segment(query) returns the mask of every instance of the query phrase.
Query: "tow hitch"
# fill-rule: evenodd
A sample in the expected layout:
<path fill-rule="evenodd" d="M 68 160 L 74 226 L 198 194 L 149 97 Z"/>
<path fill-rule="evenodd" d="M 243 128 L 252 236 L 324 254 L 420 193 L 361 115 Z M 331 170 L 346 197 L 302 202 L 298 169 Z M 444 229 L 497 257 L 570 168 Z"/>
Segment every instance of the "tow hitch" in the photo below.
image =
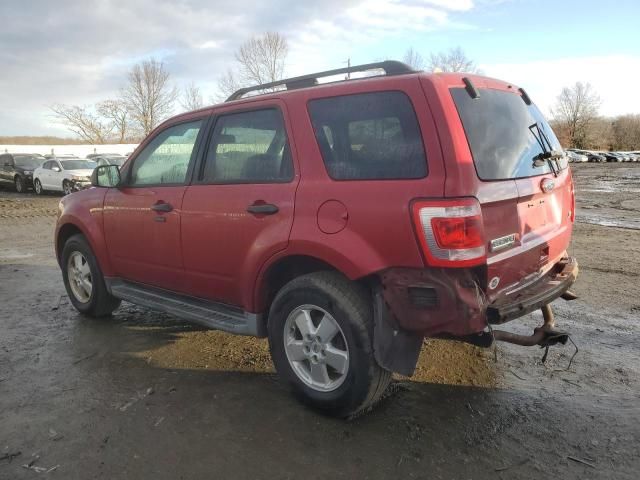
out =
<path fill-rule="evenodd" d="M 555 319 L 551 306 L 548 304 L 541 307 L 544 321 L 542 326 L 535 328 L 533 334 L 529 336 L 521 335 L 499 330 L 492 330 L 493 341 L 502 341 L 523 346 L 533 346 L 538 345 L 546 350 L 541 360 L 544 364 L 547 358 L 549 347 L 558 344 L 566 345 L 569 340 L 572 343 L 575 349 L 566 368 L 568 370 L 571 366 L 573 360 L 578 352 L 578 348 L 567 332 L 555 329 Z M 566 300 L 572 300 L 577 298 L 574 293 L 568 292 L 565 295 L 567 296 Z"/>
<path fill-rule="evenodd" d="M 538 345 L 542 347 L 548 347 L 560 343 L 564 345 L 569 341 L 569 333 L 555 329 L 555 322 L 554 315 L 551 309 L 550 305 L 546 304 L 541 309 L 543 315 L 544 321 L 543 325 L 534 329 L 534 333 L 529 336 L 522 335 L 500 330 L 492 330 L 494 341 L 503 341 L 523 346 L 533 346 Z"/>

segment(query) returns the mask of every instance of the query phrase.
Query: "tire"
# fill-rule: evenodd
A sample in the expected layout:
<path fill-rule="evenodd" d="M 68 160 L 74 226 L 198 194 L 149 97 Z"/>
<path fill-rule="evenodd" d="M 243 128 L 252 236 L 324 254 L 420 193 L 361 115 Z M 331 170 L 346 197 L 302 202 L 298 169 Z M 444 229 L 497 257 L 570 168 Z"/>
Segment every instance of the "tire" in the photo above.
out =
<path fill-rule="evenodd" d="M 34 189 L 36 194 L 38 195 L 42 195 L 44 194 L 44 190 L 42 187 L 42 185 L 39 179 L 35 179 L 34 182 Z"/>
<path fill-rule="evenodd" d="M 70 194 L 73 193 L 73 185 L 67 180 L 63 180 L 62 187 L 63 192 L 65 196 Z"/>
<path fill-rule="evenodd" d="M 373 334 L 373 316 L 372 301 L 366 290 L 336 272 L 317 272 L 298 277 L 287 284 L 279 291 L 271 306 L 268 323 L 268 333 L 271 356 L 279 376 L 302 402 L 330 415 L 340 417 L 350 417 L 362 412 L 375 404 L 387 388 L 391 379 L 391 373 L 379 366 L 375 360 L 372 346 Z M 325 321 L 339 328 L 333 337 L 323 334 L 331 330 L 322 326 Z M 298 327 L 299 322 L 310 327 L 312 341 L 306 340 L 303 331 Z M 318 377 L 322 379 L 315 385 L 310 384 Z M 316 368 L 316 375 L 312 374 L 312 368 Z M 345 352 L 347 360 L 343 361 Z"/>
<path fill-rule="evenodd" d="M 78 234 L 70 237 L 63 247 L 61 264 L 64 283 L 70 300 L 74 307 L 81 313 L 93 317 L 100 317 L 109 315 L 120 305 L 121 301 L 110 294 L 107 290 L 102 273 L 95 257 L 88 243 L 83 235 Z M 87 288 L 87 281 L 91 288 Z"/>
<path fill-rule="evenodd" d="M 26 190 L 26 185 L 24 179 L 18 175 L 15 178 L 14 183 L 15 189 L 17 193 L 24 193 Z"/>

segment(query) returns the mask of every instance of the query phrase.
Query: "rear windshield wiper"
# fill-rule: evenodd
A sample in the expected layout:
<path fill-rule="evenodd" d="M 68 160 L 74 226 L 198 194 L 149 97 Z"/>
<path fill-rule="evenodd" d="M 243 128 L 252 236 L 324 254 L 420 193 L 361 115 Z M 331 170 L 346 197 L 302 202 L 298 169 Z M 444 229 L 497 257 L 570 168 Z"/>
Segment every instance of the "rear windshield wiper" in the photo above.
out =
<path fill-rule="evenodd" d="M 540 167 L 547 163 L 552 173 L 557 177 L 559 173 L 560 169 L 558 164 L 558 160 L 564 158 L 565 154 L 561 151 L 553 150 L 550 142 L 548 138 L 537 122 L 529 126 L 529 129 L 540 146 L 543 152 L 533 157 L 533 167 Z"/>

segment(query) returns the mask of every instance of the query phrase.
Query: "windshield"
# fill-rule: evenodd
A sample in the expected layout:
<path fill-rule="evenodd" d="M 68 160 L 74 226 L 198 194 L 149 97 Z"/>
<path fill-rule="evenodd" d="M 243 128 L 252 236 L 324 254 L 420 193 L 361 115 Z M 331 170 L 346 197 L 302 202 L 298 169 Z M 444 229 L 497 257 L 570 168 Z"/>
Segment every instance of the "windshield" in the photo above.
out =
<path fill-rule="evenodd" d="M 501 180 L 528 177 L 552 173 L 550 162 L 534 163 L 535 157 L 544 152 L 536 136 L 539 127 L 551 146 L 547 150 L 562 151 L 561 146 L 549 125 L 539 110 L 535 105 L 526 105 L 521 96 L 511 92 L 489 89 L 480 89 L 480 97 L 472 99 L 464 88 L 452 88 L 451 92 L 463 125 L 478 175 L 483 180 Z M 558 160 L 558 169 L 565 169 L 568 164 L 566 159 Z"/>
<path fill-rule="evenodd" d="M 40 166 L 40 162 L 37 158 L 30 156 L 14 156 L 15 166 L 27 169 L 34 169 Z"/>
<path fill-rule="evenodd" d="M 82 160 L 61 160 L 62 168 L 65 170 L 92 169 L 96 167 L 96 163 L 90 160 Z"/>

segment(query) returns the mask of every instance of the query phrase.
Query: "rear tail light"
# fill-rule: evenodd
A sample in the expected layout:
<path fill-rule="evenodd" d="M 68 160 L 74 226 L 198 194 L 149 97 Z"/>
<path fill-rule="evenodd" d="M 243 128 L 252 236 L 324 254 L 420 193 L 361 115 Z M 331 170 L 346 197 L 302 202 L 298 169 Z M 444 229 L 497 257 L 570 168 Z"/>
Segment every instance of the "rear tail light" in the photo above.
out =
<path fill-rule="evenodd" d="M 462 267 L 479 265 L 486 261 L 486 241 L 484 233 L 482 214 L 479 203 L 474 199 L 453 199 L 455 200 L 421 201 L 413 202 L 412 209 L 413 219 L 423 251 L 428 263 L 433 266 Z"/>

